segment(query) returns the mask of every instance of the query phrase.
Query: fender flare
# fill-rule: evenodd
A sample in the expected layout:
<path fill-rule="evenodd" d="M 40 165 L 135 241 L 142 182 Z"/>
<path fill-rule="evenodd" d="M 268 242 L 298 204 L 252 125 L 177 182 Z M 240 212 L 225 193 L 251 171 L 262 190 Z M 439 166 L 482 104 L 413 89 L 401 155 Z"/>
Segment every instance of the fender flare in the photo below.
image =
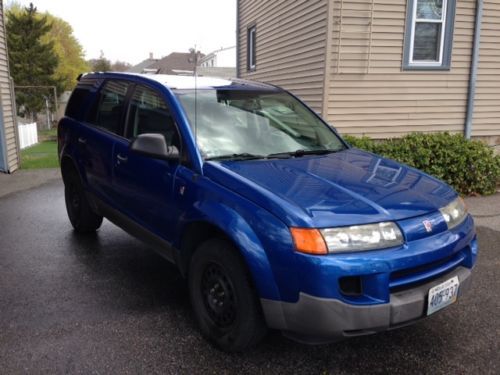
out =
<path fill-rule="evenodd" d="M 278 286 L 275 279 L 273 271 L 266 252 L 261 241 L 251 226 L 237 211 L 230 207 L 219 202 L 207 201 L 203 201 L 196 205 L 196 214 L 185 216 L 194 218 L 184 222 L 178 233 L 184 234 L 186 228 L 193 222 L 200 222 L 208 224 L 218 229 L 218 231 L 229 239 L 238 249 L 248 269 L 259 298 L 275 300 L 281 300 Z M 182 249 L 182 236 L 181 234 L 178 248 Z M 192 254 L 180 254 L 188 257 Z"/>

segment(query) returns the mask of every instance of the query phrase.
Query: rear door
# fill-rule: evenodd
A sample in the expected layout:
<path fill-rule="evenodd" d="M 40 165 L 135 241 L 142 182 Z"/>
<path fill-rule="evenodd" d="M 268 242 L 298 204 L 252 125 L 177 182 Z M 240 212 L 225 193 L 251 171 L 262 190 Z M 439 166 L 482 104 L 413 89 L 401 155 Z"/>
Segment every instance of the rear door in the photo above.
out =
<path fill-rule="evenodd" d="M 168 145 L 174 145 L 181 151 L 181 141 L 178 130 L 169 108 L 161 94 L 154 89 L 144 85 L 136 85 L 129 101 L 128 115 L 126 136 L 127 140 L 121 139 L 116 142 L 113 155 L 114 180 L 113 185 L 118 205 L 126 212 L 127 216 L 132 217 L 136 222 L 168 241 L 172 241 L 174 203 L 173 197 L 174 179 L 180 162 L 160 160 L 130 152 L 129 147 L 132 140 L 141 133 L 158 133 L 164 136 Z"/>
<path fill-rule="evenodd" d="M 86 123 L 87 126 L 82 127 L 77 141 L 89 189 L 92 192 L 99 198 L 110 204 L 115 204 L 115 202 L 112 185 L 112 165 L 113 149 L 116 141 L 122 138 L 124 126 L 125 102 L 130 85 L 127 81 L 119 80 L 107 80 L 102 87 L 87 116 Z"/>

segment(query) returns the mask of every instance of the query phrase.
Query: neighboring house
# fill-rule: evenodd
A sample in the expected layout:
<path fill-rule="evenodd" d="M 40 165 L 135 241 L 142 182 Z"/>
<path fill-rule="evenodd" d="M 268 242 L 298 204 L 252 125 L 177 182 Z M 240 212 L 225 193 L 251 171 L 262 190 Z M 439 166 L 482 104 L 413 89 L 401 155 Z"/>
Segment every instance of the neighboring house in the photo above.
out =
<path fill-rule="evenodd" d="M 236 67 L 236 45 L 231 47 L 222 48 L 212 52 L 200 59 L 199 64 L 200 67 Z"/>
<path fill-rule="evenodd" d="M 203 76 L 207 76 L 225 78 L 227 79 L 236 77 L 236 46 L 223 48 L 212 52 L 201 58 L 198 64 L 198 75 Z"/>
<path fill-rule="evenodd" d="M 500 144 L 500 0 L 368 0 L 266 1 L 238 0 L 237 40 L 238 54 L 238 76 L 277 84 L 291 90 L 337 127 L 340 132 L 377 138 L 396 137 L 415 131 L 431 132 L 440 131 L 463 132 L 474 137 L 485 137 L 493 144 Z"/>
<path fill-rule="evenodd" d="M 219 78 L 228 79 L 235 78 L 236 76 L 236 68 L 234 67 L 198 67 L 197 72 L 198 76 L 211 77 L 215 77 Z"/>
<path fill-rule="evenodd" d="M 159 74 L 190 75 L 194 75 L 195 57 L 192 52 L 186 53 L 174 52 L 161 59 L 154 59 L 151 52 L 149 58 L 130 68 L 128 72 L 136 73 Z M 197 74 L 200 76 L 208 76 L 224 78 L 234 78 L 236 75 L 236 47 L 229 47 L 215 51 L 205 56 L 198 51 L 198 59 Z"/>
<path fill-rule="evenodd" d="M 3 7 L 3 2 L 0 0 L 0 172 L 9 173 L 16 171 L 19 167 L 19 152 L 17 126 L 14 115 L 15 111 L 15 104 L 13 90 L 13 82 L 10 76 L 8 60 L 8 55 L 6 41 Z"/>
<path fill-rule="evenodd" d="M 153 53 L 149 53 L 149 58 L 144 60 L 138 64 L 128 69 L 127 72 L 134 73 L 143 73 L 147 72 L 147 68 L 157 62 L 159 60 L 154 58 Z"/>
<path fill-rule="evenodd" d="M 147 68 L 147 72 L 159 74 L 176 74 L 178 75 L 193 74 L 195 65 L 194 54 L 189 52 L 186 53 L 174 52 L 159 60 L 151 65 Z M 198 59 L 200 59 L 205 55 L 198 53 Z"/>

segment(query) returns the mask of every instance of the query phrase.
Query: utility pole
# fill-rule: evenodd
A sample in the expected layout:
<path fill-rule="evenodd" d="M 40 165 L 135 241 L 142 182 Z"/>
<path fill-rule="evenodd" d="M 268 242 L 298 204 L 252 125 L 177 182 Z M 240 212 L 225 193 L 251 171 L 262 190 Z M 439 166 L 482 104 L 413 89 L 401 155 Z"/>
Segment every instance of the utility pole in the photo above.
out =
<path fill-rule="evenodd" d="M 188 60 L 188 62 L 193 63 L 194 67 L 193 72 L 193 74 L 196 78 L 197 74 L 197 69 L 199 58 L 199 51 L 197 51 L 196 46 L 195 44 L 194 48 L 191 48 L 190 51 L 192 54 L 192 55 Z"/>

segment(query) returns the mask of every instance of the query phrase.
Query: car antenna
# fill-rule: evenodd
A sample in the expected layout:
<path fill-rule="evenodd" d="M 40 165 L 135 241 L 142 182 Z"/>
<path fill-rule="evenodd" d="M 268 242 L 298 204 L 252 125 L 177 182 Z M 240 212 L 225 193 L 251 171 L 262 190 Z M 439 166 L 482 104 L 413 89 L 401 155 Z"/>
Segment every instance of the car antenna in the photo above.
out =
<path fill-rule="evenodd" d="M 195 88 L 194 97 L 195 95 L 194 112 L 194 131 L 195 143 L 197 143 L 197 70 L 198 58 L 197 47 L 195 43 L 193 50 L 192 48 L 191 50 L 193 51 L 194 55 L 190 60 L 194 65 L 193 74 L 194 76 Z"/>

